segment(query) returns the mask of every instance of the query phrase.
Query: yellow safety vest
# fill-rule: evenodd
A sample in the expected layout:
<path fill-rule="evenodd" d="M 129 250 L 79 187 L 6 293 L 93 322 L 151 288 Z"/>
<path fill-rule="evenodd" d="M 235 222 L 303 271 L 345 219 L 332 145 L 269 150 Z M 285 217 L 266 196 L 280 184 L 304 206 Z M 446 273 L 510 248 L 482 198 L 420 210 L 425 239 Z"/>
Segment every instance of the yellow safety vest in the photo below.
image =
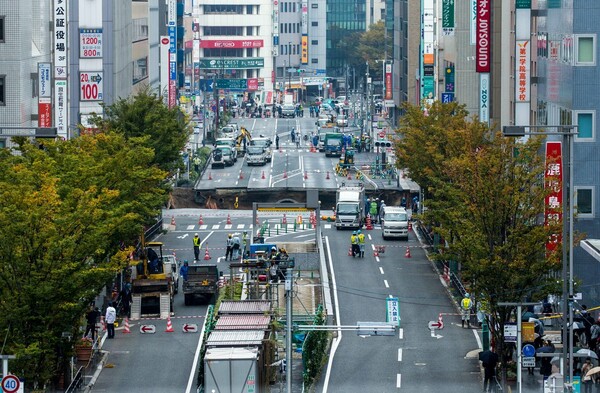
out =
<path fill-rule="evenodd" d="M 471 308 L 471 299 L 469 298 L 463 298 L 461 304 L 461 305 L 464 310 L 467 310 Z"/>
<path fill-rule="evenodd" d="M 365 235 L 361 233 L 361 234 L 358 235 L 358 243 L 360 244 L 364 244 L 365 242 Z"/>
<path fill-rule="evenodd" d="M 194 236 L 193 241 L 194 246 L 200 246 L 201 241 L 199 237 L 195 237 Z"/>
<path fill-rule="evenodd" d="M 355 235 L 351 235 L 351 244 L 358 244 L 358 237 Z"/>

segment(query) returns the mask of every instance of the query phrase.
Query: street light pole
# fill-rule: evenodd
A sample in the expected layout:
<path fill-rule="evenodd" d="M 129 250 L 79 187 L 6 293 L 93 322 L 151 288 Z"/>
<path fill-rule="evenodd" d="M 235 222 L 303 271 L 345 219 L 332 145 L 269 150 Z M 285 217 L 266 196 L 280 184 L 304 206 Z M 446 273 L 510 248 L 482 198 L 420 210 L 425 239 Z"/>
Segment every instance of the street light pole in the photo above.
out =
<path fill-rule="evenodd" d="M 290 70 L 291 66 L 291 42 L 292 41 L 288 42 L 288 72 L 289 88 L 291 91 L 291 74 Z"/>

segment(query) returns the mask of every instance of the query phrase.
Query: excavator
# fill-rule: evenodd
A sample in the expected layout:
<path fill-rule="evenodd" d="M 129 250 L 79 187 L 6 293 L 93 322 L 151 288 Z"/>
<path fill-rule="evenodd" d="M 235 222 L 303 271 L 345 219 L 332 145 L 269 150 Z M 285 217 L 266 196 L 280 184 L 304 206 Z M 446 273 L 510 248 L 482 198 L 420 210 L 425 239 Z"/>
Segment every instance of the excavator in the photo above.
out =
<path fill-rule="evenodd" d="M 244 127 L 240 127 L 240 134 L 237 136 L 236 141 L 236 147 L 238 151 L 238 156 L 244 156 L 246 151 L 246 146 L 249 145 L 252 140 L 252 137 L 250 132 Z"/>
<path fill-rule="evenodd" d="M 146 242 L 143 233 L 141 234 L 140 248 L 131 262 L 132 269 L 132 294 L 131 319 L 138 319 L 144 316 L 158 315 L 162 318 L 167 318 L 173 310 L 174 285 L 170 272 L 165 272 L 162 251 L 162 242 Z"/>

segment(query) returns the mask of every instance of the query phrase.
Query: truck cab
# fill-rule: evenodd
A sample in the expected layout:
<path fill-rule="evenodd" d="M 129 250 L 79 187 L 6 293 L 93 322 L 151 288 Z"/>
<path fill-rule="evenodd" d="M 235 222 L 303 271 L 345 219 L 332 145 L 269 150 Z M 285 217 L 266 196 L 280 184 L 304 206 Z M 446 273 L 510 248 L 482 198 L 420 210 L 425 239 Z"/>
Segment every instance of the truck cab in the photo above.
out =
<path fill-rule="evenodd" d="M 344 185 L 337 190 L 335 216 L 335 223 L 336 229 L 347 228 L 361 228 L 364 222 L 365 215 L 364 200 L 364 189 L 362 186 L 354 187 L 348 187 Z"/>
<path fill-rule="evenodd" d="M 382 229 L 382 238 L 385 239 L 389 237 L 408 239 L 408 214 L 404 207 L 385 206 L 380 213 Z"/>
<path fill-rule="evenodd" d="M 184 296 L 184 302 L 186 306 L 192 304 L 195 299 L 199 297 L 210 302 L 215 300 L 219 292 L 218 284 L 220 273 L 216 264 L 195 263 L 188 266 L 187 280 L 183 281 L 182 289 Z"/>
<path fill-rule="evenodd" d="M 335 156 L 340 157 L 341 155 L 343 144 L 343 135 L 340 133 L 326 133 L 325 138 L 324 147 L 326 156 Z"/>

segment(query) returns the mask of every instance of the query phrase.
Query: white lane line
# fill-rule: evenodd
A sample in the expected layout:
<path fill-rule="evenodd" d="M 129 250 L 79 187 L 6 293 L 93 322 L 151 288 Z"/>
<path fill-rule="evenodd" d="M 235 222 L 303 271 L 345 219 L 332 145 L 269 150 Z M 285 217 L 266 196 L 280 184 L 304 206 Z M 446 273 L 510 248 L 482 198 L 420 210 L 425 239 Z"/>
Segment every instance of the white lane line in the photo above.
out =
<path fill-rule="evenodd" d="M 207 322 L 208 318 L 208 309 L 207 311 L 204 320 L 201 332 L 199 338 L 193 361 L 186 388 L 185 393 L 191 393 L 197 390 L 193 389 L 195 377 L 198 365 L 198 361 L 203 341 L 204 343 L 204 336 Z"/>
<path fill-rule="evenodd" d="M 396 386 L 399 390 L 401 387 L 401 374 L 399 373 L 397 375 Z"/>
<path fill-rule="evenodd" d="M 372 238 L 370 234 L 368 234 L 368 239 L 371 240 L 372 240 Z"/>
<path fill-rule="evenodd" d="M 330 354 L 327 366 L 323 389 L 323 393 L 327 393 L 329 381 L 333 364 L 334 357 L 338 347 L 342 339 L 342 331 L 340 327 L 341 320 L 340 317 L 338 296 L 337 289 L 337 285 L 335 276 L 335 272 L 333 268 L 331 254 L 331 249 L 329 243 L 329 239 L 326 235 L 325 240 L 328 260 L 329 262 L 329 268 L 331 272 L 331 279 L 332 289 L 334 300 L 335 318 L 338 327 L 337 336 L 334 340 L 331 346 Z"/>
<path fill-rule="evenodd" d="M 389 284 L 388 284 L 387 280 L 384 280 L 384 284 L 386 288 L 389 288 Z"/>
<path fill-rule="evenodd" d="M 399 339 L 402 340 L 403 338 L 403 328 L 400 328 L 399 331 Z"/>
<path fill-rule="evenodd" d="M 384 272 L 382 267 L 379 267 L 380 272 L 383 276 Z"/>
<path fill-rule="evenodd" d="M 478 345 L 478 348 L 482 349 L 482 343 L 481 339 L 478 334 L 477 329 L 472 329 L 473 332 Z"/>
<path fill-rule="evenodd" d="M 403 350 L 402 348 L 398 348 L 398 362 L 401 362 L 402 360 Z"/>

